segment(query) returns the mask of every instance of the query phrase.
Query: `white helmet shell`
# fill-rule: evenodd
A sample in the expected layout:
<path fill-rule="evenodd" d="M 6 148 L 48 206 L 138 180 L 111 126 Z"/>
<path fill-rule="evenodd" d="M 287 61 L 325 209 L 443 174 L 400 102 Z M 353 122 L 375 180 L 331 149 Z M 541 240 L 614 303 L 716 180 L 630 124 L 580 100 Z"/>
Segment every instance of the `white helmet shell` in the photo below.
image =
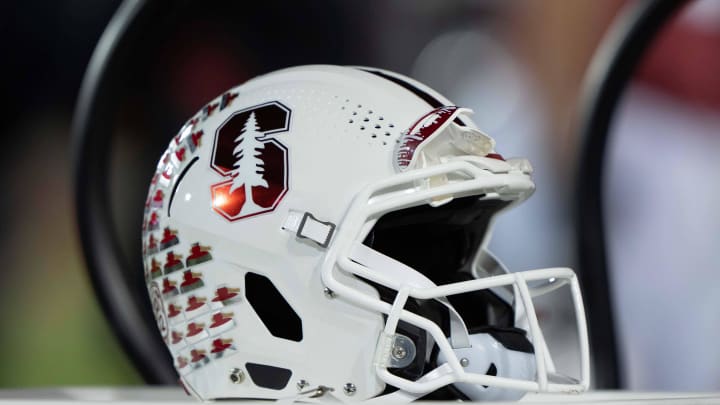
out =
<path fill-rule="evenodd" d="M 200 399 L 239 398 L 284 398 L 325 395 L 360 401 L 384 395 L 406 402 L 453 383 L 464 396 L 479 400 L 468 384 L 498 387 L 493 398 L 503 399 L 502 391 L 578 391 L 588 387 L 587 342 L 582 305 L 574 272 L 568 269 L 549 269 L 510 274 L 484 249 L 494 213 L 525 200 L 533 191 L 529 164 L 523 160 L 505 160 L 494 151 L 494 140 L 477 129 L 464 110 L 427 87 L 401 75 L 376 69 L 332 66 L 305 66 L 277 71 L 246 82 L 210 102 L 181 128 L 160 160 L 149 191 L 143 228 L 143 250 L 147 283 L 158 324 L 184 386 Z M 463 268 L 441 269 L 446 273 L 463 272 L 465 281 L 445 283 L 369 242 L 375 226 L 384 216 L 417 208 L 449 213 L 456 203 L 471 206 L 479 202 L 496 204 L 465 256 Z M 472 341 L 486 341 L 472 333 L 472 326 L 449 296 L 483 290 L 512 310 L 511 324 L 494 337 L 510 334 L 534 347 L 533 354 L 505 356 L 527 364 L 507 368 L 533 370 L 522 378 L 464 370 L 456 351 L 471 351 Z M 547 379 L 553 368 L 532 308 L 531 296 L 567 282 L 572 288 L 579 330 L 583 376 L 577 381 L 560 384 Z M 431 320 L 423 310 L 407 310 L 412 301 L 423 307 L 431 300 L 439 319 Z M 528 288 L 527 281 L 555 279 L 556 283 L 537 289 Z M 521 332 L 507 332 L 509 326 Z"/>

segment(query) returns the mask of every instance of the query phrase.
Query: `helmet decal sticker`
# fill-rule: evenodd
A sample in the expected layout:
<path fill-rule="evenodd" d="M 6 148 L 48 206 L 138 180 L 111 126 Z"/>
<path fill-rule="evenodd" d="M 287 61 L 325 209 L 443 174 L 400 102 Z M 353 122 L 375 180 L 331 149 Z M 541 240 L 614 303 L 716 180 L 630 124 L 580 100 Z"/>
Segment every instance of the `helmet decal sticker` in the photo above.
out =
<path fill-rule="evenodd" d="M 191 363 L 193 368 L 197 368 L 207 364 L 209 360 L 206 355 L 206 350 L 198 349 L 193 349 L 190 351 L 191 359 Z"/>
<path fill-rule="evenodd" d="M 162 294 L 165 299 L 178 295 L 178 291 L 176 286 L 177 282 L 173 281 L 168 278 L 166 278 L 162 280 L 163 283 Z"/>
<path fill-rule="evenodd" d="M 240 301 L 239 289 L 222 285 L 206 285 L 201 272 L 196 270 L 213 260 L 210 247 L 196 239 L 184 240 L 180 231 L 168 222 L 175 190 L 189 168 L 199 159 L 198 154 L 202 145 L 204 133 L 199 127 L 205 119 L 230 105 L 239 93 L 227 92 L 221 98 L 210 103 L 194 117 L 186 123 L 172 139 L 169 147 L 163 155 L 151 180 L 142 226 L 143 241 L 142 249 L 145 260 L 145 279 L 148 284 L 152 306 L 158 326 L 182 376 L 190 373 L 217 359 L 237 352 L 231 337 L 218 336 L 236 327 L 233 312 L 216 312 L 229 305 Z M 274 122 L 271 110 L 256 112 L 256 117 L 267 121 L 269 126 Z M 288 116 L 277 114 L 286 122 Z M 226 173 L 221 167 L 220 173 Z"/>
<path fill-rule="evenodd" d="M 151 278 L 155 279 L 156 278 L 162 276 L 162 270 L 160 266 L 160 264 L 154 257 L 151 259 L 150 272 Z"/>
<path fill-rule="evenodd" d="M 230 116 L 216 131 L 211 167 L 227 180 L 211 185 L 213 209 L 229 221 L 233 221 L 263 213 L 273 211 L 288 190 L 288 169 L 287 148 L 271 135 L 289 130 L 290 110 L 279 102 L 274 101 L 239 111 Z"/>
<path fill-rule="evenodd" d="M 148 220 L 148 230 L 153 231 L 153 230 L 157 230 L 159 226 L 159 222 L 158 215 L 156 211 L 153 211 L 150 216 Z"/>
<path fill-rule="evenodd" d="M 236 98 L 237 98 L 238 94 L 237 92 L 225 92 L 221 97 L 220 105 L 220 109 L 221 111 L 225 108 L 231 105 L 232 101 Z"/>
<path fill-rule="evenodd" d="M 233 340 L 230 338 L 225 339 L 221 338 L 218 338 L 212 341 L 210 353 L 217 359 L 227 355 L 232 354 L 236 352 L 235 346 L 233 344 Z"/>
<path fill-rule="evenodd" d="M 218 107 L 219 103 L 215 102 L 217 103 L 208 103 L 202 110 L 202 120 L 204 121 L 211 116 Z"/>
<path fill-rule="evenodd" d="M 181 285 L 181 290 L 183 293 L 188 292 L 201 287 L 204 285 L 200 273 L 197 273 L 190 270 L 187 270 L 183 273 L 183 277 Z"/>
<path fill-rule="evenodd" d="M 146 253 L 149 254 L 157 253 L 158 252 L 158 248 L 157 241 L 154 235 L 155 234 L 150 233 L 148 237 L 148 243 L 146 249 Z"/>
<path fill-rule="evenodd" d="M 188 298 L 188 304 L 187 311 L 191 311 L 196 309 L 199 308 L 204 305 L 206 299 L 201 297 L 199 299 L 197 296 L 193 295 Z"/>
<path fill-rule="evenodd" d="M 154 208 L 162 208 L 163 202 L 164 194 L 162 190 L 157 190 L 151 201 L 150 206 Z"/>
<path fill-rule="evenodd" d="M 400 171 L 407 169 L 413 160 L 417 148 L 440 129 L 444 127 L 446 123 L 450 123 L 455 117 L 459 107 L 455 106 L 446 106 L 435 109 L 424 115 L 413 124 L 408 130 L 404 132 L 395 150 L 395 162 L 396 168 Z"/>
<path fill-rule="evenodd" d="M 197 265 L 207 261 L 212 260 L 212 256 L 209 251 L 211 248 L 208 246 L 201 246 L 199 242 L 197 242 L 192 244 L 186 263 L 187 267 Z"/>
<path fill-rule="evenodd" d="M 176 364 L 178 369 L 183 369 L 188 365 L 188 361 L 186 357 L 182 356 L 178 356 L 176 360 Z"/>
<path fill-rule="evenodd" d="M 201 323 L 192 322 L 187 325 L 187 332 L 186 337 L 192 337 L 197 335 L 203 333 L 205 329 L 205 325 Z"/>
<path fill-rule="evenodd" d="M 203 135 L 203 131 L 201 130 L 199 131 L 191 134 L 189 139 L 188 146 L 190 149 L 193 154 L 200 145 L 200 142 Z"/>
<path fill-rule="evenodd" d="M 233 313 L 226 313 L 218 312 L 212 315 L 212 322 L 209 327 L 212 328 L 216 328 L 223 325 L 229 323 L 227 322 L 232 322 L 232 319 Z"/>
<path fill-rule="evenodd" d="M 174 153 L 172 157 L 173 160 L 174 158 L 177 162 L 176 164 L 178 165 L 185 160 L 186 152 L 186 151 L 185 147 L 179 147 Z"/>
<path fill-rule="evenodd" d="M 223 305 L 228 305 L 240 299 L 239 294 L 240 290 L 238 288 L 234 288 L 223 286 L 218 288 L 215 292 L 215 296 L 213 297 L 212 302 L 219 303 Z"/>
<path fill-rule="evenodd" d="M 175 245 L 179 243 L 177 236 L 177 231 L 172 230 L 168 227 L 164 227 L 163 234 L 160 245 L 160 250 L 164 250 Z"/>
<path fill-rule="evenodd" d="M 164 267 L 164 272 L 166 275 L 179 270 L 184 267 L 182 259 L 182 255 L 176 254 L 172 251 L 168 251 L 166 255 L 166 261 Z"/>
<path fill-rule="evenodd" d="M 182 307 L 178 306 L 174 304 L 169 304 L 168 306 L 168 310 L 167 314 L 169 318 L 174 318 L 181 314 L 182 312 Z"/>

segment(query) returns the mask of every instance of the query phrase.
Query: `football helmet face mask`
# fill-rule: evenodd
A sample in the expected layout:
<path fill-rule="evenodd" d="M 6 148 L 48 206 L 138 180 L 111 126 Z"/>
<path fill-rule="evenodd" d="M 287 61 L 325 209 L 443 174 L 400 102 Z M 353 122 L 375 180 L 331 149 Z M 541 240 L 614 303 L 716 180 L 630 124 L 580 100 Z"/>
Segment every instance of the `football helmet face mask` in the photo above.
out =
<path fill-rule="evenodd" d="M 477 129 L 468 116 L 471 111 L 456 106 L 428 87 L 395 73 L 375 69 L 329 66 L 304 66 L 270 73 L 238 86 L 209 103 L 182 127 L 161 159 L 150 186 L 143 229 L 145 275 L 158 325 L 185 388 L 199 398 L 320 398 L 334 396 L 352 400 L 381 399 L 408 402 L 433 392 L 475 400 L 519 399 L 526 392 L 576 392 L 586 390 L 589 380 L 588 342 L 578 281 L 571 269 L 557 268 L 510 273 L 485 249 L 494 215 L 528 198 L 534 189 L 529 162 L 522 159 L 504 159 L 494 151 L 494 140 Z M 570 288 L 579 342 L 580 376 L 578 380 L 557 374 L 536 317 L 532 299 L 564 285 Z"/>

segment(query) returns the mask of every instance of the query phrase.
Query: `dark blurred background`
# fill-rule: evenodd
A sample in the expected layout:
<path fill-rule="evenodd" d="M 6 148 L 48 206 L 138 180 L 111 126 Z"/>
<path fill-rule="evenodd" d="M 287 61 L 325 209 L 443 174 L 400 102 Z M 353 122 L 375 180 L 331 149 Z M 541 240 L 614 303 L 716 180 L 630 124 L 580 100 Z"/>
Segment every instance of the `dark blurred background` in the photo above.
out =
<path fill-rule="evenodd" d="M 475 121 L 498 141 L 498 150 L 506 156 L 526 156 L 535 164 L 538 191 L 531 200 L 499 220 L 491 247 L 513 270 L 573 265 L 575 254 L 570 225 L 571 185 L 578 142 L 575 124 L 581 82 L 590 58 L 609 23 L 627 1 L 563 0 L 493 0 L 293 1 L 268 0 L 260 2 L 182 2 L 170 8 L 144 39 L 124 77 L 121 105 L 106 132 L 112 138 L 110 200 L 125 254 L 130 258 L 139 250 L 140 218 L 150 175 L 162 150 L 181 123 L 211 98 L 253 76 L 287 66 L 312 63 L 370 65 L 405 73 L 439 90 L 460 105 L 475 109 Z M 720 2 L 703 0 L 695 2 L 663 33 L 625 96 L 614 131 L 607 182 L 613 294 L 625 387 L 642 390 L 720 390 L 720 253 L 720 189 L 715 178 L 720 171 L 720 135 Z M 0 387 L 141 384 L 139 376 L 125 357 L 103 317 L 88 281 L 76 230 L 71 180 L 70 128 L 75 100 L 92 50 L 120 2 L 65 0 L 0 2 L 0 89 L 4 127 L 0 157 L 0 256 L 3 266 L 0 279 Z M 559 300 L 547 299 L 539 308 L 545 332 L 561 367 L 575 359 L 568 336 L 569 317 Z"/>

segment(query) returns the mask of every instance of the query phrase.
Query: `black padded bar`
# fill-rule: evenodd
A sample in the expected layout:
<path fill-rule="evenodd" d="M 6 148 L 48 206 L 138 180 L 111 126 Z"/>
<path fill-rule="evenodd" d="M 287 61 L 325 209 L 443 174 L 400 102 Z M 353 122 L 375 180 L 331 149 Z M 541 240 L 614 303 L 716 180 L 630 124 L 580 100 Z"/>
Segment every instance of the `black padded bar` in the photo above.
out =
<path fill-rule="evenodd" d="M 145 381 L 151 384 L 171 384 L 177 382 L 177 375 L 172 366 L 167 350 L 148 311 L 143 312 L 141 303 L 145 303 L 145 309 L 151 308 L 147 294 L 139 294 L 145 290 L 124 276 L 124 270 L 133 265 L 142 275 L 142 270 L 137 263 L 127 263 L 120 250 L 110 211 L 109 196 L 109 144 L 108 123 L 112 122 L 117 106 L 117 95 L 120 82 L 119 78 L 134 44 L 143 40 L 143 33 L 152 21 L 170 6 L 166 1 L 125 0 L 119 7 L 103 34 L 91 58 L 80 90 L 73 121 L 72 136 L 73 170 L 75 205 L 80 237 L 92 285 L 103 310 L 122 346 Z"/>
<path fill-rule="evenodd" d="M 608 271 L 602 192 L 605 156 L 609 133 L 616 108 L 638 64 L 660 31 L 687 0 L 643 0 L 631 4 L 613 24 L 594 56 L 585 80 L 581 103 L 580 130 L 581 138 L 576 182 L 575 231 L 578 247 L 580 276 L 588 319 L 595 387 L 602 389 L 623 387 L 623 374 L 618 354 Z"/>

